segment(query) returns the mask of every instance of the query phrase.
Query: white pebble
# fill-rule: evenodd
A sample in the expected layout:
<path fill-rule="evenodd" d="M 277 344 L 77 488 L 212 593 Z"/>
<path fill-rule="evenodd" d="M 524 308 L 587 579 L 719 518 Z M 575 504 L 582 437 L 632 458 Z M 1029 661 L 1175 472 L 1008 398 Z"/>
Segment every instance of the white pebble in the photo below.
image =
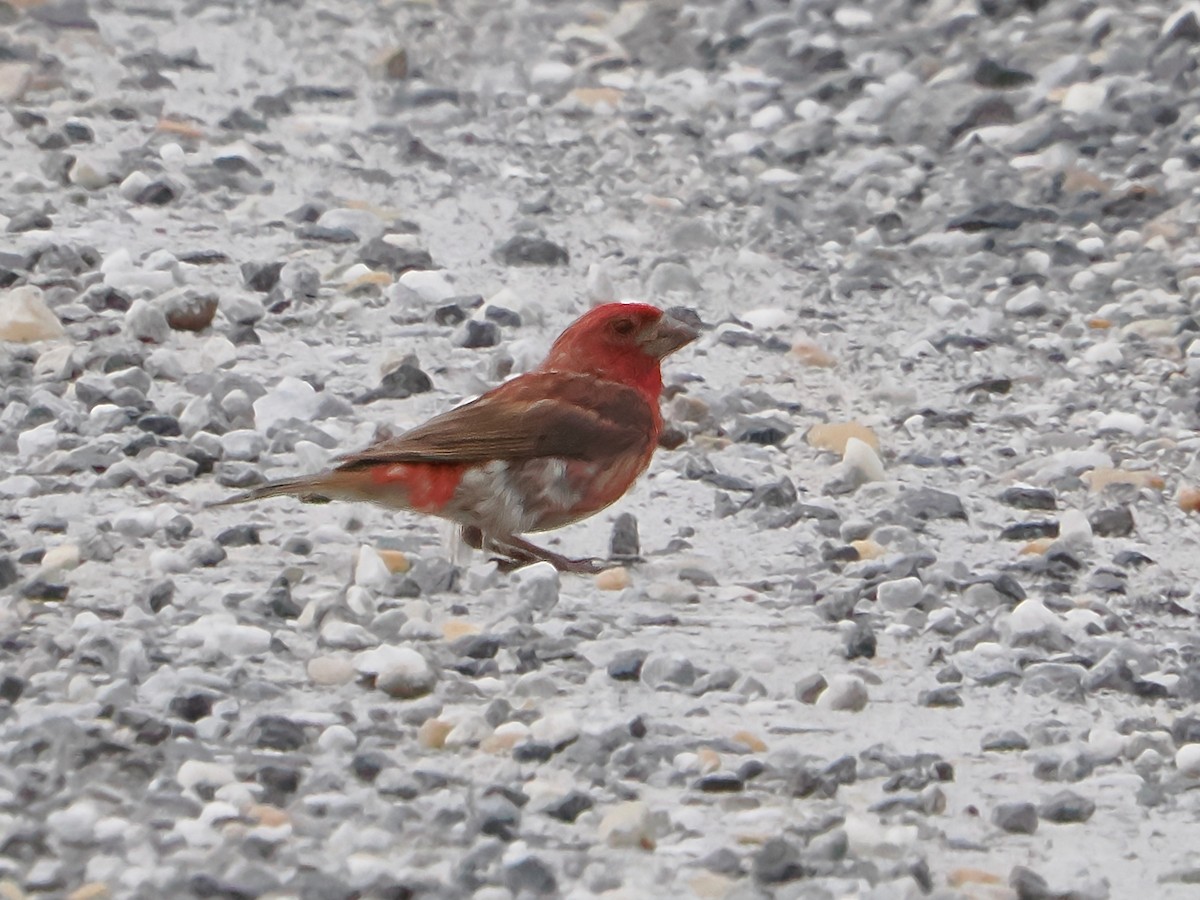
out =
<path fill-rule="evenodd" d="M 923 596 L 923 585 L 918 577 L 907 577 L 880 583 L 877 588 L 877 599 L 880 605 L 889 610 L 896 611 L 917 606 L 921 601 Z"/>
<path fill-rule="evenodd" d="M 529 730 L 536 741 L 555 747 L 562 746 L 578 738 L 580 731 L 579 723 L 573 713 L 566 711 L 546 715 L 532 723 Z"/>
<path fill-rule="evenodd" d="M 863 482 L 882 481 L 885 477 L 885 471 L 881 459 L 870 445 L 856 437 L 849 437 L 846 443 L 843 455 L 843 466 L 846 474 L 851 476 L 857 481 Z"/>
<path fill-rule="evenodd" d="M 220 763 L 197 760 L 186 760 L 180 766 L 176 774 L 176 780 L 185 790 L 194 788 L 200 785 L 211 786 L 215 788 L 235 781 L 235 776 L 231 767 Z"/>
<path fill-rule="evenodd" d="M 256 429 L 265 433 L 270 427 L 278 422 L 294 418 L 307 422 L 313 418 L 321 401 L 315 390 L 310 384 L 296 377 L 286 376 L 277 385 L 253 403 Z"/>
<path fill-rule="evenodd" d="M 67 843 L 76 844 L 86 843 L 94 839 L 96 823 L 99 819 L 99 812 L 95 804 L 88 800 L 80 800 L 64 809 L 51 812 L 46 818 L 46 825 L 59 839 Z"/>
<path fill-rule="evenodd" d="M 59 440 L 57 421 L 49 421 L 30 429 L 20 432 L 17 437 L 17 444 L 18 458 L 24 461 L 39 459 L 56 448 Z"/>
<path fill-rule="evenodd" d="M 1071 509 L 1064 512 L 1059 518 L 1059 540 L 1074 547 L 1079 548 L 1086 547 L 1092 543 L 1093 532 L 1087 516 L 1083 511 Z"/>
<path fill-rule="evenodd" d="M 343 752 L 354 749 L 357 745 L 357 738 L 352 730 L 343 725 L 333 725 L 326 728 L 317 739 L 317 746 L 322 750 L 334 752 Z"/>
<path fill-rule="evenodd" d="M 828 685 L 818 698 L 815 704 L 820 708 L 832 710 L 853 711 L 861 711 L 867 704 L 869 697 L 865 682 L 857 676 L 843 674 L 830 676 Z"/>
<path fill-rule="evenodd" d="M 1061 106 L 1064 111 L 1080 115 L 1098 111 L 1102 108 L 1107 98 L 1108 86 L 1103 80 L 1093 82 L 1081 82 L 1071 85 L 1066 91 L 1062 99 Z"/>
<path fill-rule="evenodd" d="M 363 544 L 359 549 L 354 578 L 355 584 L 375 591 L 380 591 L 390 583 L 391 573 L 387 566 L 373 546 Z"/>
<path fill-rule="evenodd" d="M 538 612 L 546 612 L 558 603 L 561 580 L 559 572 L 550 563 L 541 562 L 519 570 L 514 577 L 517 583 L 517 597 Z"/>
<path fill-rule="evenodd" d="M 1097 430 L 1102 432 L 1107 431 L 1116 431 L 1123 432 L 1133 435 L 1139 435 L 1146 431 L 1147 426 L 1143 418 L 1135 413 L 1130 412 L 1112 411 L 1102 416 L 1097 425 Z"/>
<path fill-rule="evenodd" d="M 1175 763 L 1177 768 L 1181 773 L 1190 777 L 1200 777 L 1200 743 L 1192 743 L 1181 746 L 1175 756 Z"/>
<path fill-rule="evenodd" d="M 224 457 L 231 460 L 256 461 L 267 448 L 267 441 L 263 434 L 253 429 L 235 429 L 220 435 L 219 439 Z"/>
<path fill-rule="evenodd" d="M 144 299 L 139 299 L 134 301 L 125 315 L 124 330 L 128 336 L 136 340 L 151 343 L 163 343 L 167 341 L 171 331 L 164 312 L 159 307 Z"/>
<path fill-rule="evenodd" d="M 653 819 L 649 807 L 642 801 L 628 801 L 615 806 L 604 815 L 599 826 L 599 837 L 608 846 L 618 848 L 638 848 L 652 845 L 655 833 Z"/>
<path fill-rule="evenodd" d="M 1037 599 L 1030 598 L 1020 602 L 1000 625 L 1001 632 L 1006 633 L 1010 641 L 1023 636 L 1062 633 L 1063 623 L 1060 617 Z"/>
<path fill-rule="evenodd" d="M 1038 285 L 1031 284 L 1005 301 L 1005 311 L 1011 314 L 1021 316 L 1035 315 L 1046 311 L 1049 307 L 1046 295 Z"/>
<path fill-rule="evenodd" d="M 399 283 L 418 294 L 427 303 L 440 303 L 461 292 L 450 282 L 446 275 L 440 271 L 426 270 L 409 270 L 399 277 Z"/>

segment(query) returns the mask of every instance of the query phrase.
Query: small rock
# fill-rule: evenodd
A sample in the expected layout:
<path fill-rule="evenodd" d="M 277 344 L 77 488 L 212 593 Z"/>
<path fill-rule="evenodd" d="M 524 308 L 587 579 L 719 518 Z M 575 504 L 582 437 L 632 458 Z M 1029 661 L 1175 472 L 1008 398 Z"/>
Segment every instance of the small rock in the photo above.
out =
<path fill-rule="evenodd" d="M 443 749 L 447 737 L 454 728 L 450 723 L 436 718 L 431 718 L 426 720 L 419 726 L 417 736 L 419 745 L 426 749 Z"/>
<path fill-rule="evenodd" d="M 624 512 L 617 517 L 614 523 L 610 540 L 610 557 L 614 559 L 637 560 L 640 555 L 640 544 L 637 521 L 636 517 L 632 513 Z"/>
<path fill-rule="evenodd" d="M 799 849 L 792 842 L 780 837 L 769 839 L 753 857 L 752 868 L 754 879 L 763 884 L 779 884 L 797 880 L 810 875 L 809 871 L 802 863 Z"/>
<path fill-rule="evenodd" d="M 1010 833 L 1023 834 L 1033 834 L 1037 831 L 1038 818 L 1037 811 L 1033 804 L 1028 802 L 1011 802 L 999 804 L 993 808 L 991 819 L 993 823 L 1003 830 Z"/>
<path fill-rule="evenodd" d="M 626 589 L 632 585 L 632 579 L 628 569 L 622 566 L 616 566 L 600 572 L 593 579 L 595 585 L 599 590 L 608 591 L 618 591 Z"/>
<path fill-rule="evenodd" d="M 131 338 L 148 343 L 163 343 L 168 340 L 171 330 L 166 316 L 160 307 L 144 299 L 137 299 L 131 305 L 125 316 L 124 330 Z"/>
<path fill-rule="evenodd" d="M 893 611 L 898 611 L 916 606 L 923 600 L 924 586 L 918 577 L 908 577 L 896 580 L 881 582 L 877 587 L 877 600 L 883 608 Z"/>
<path fill-rule="evenodd" d="M 1175 754 L 1175 764 L 1180 773 L 1189 777 L 1200 778 L 1200 743 L 1183 744 Z"/>
<path fill-rule="evenodd" d="M 497 248 L 495 254 L 498 261 L 507 266 L 536 265 L 546 266 L 565 265 L 570 261 L 567 249 L 543 237 L 524 235 L 516 235 Z"/>
<path fill-rule="evenodd" d="M 644 662 L 648 655 L 647 651 L 639 649 L 631 649 L 619 653 L 611 660 L 606 668 L 609 677 L 619 681 L 635 681 L 639 679 Z"/>
<path fill-rule="evenodd" d="M 865 682 L 857 676 L 845 674 L 831 676 L 825 690 L 821 693 L 816 702 L 817 707 L 826 709 L 858 712 L 866 707 L 869 697 Z"/>
<path fill-rule="evenodd" d="M 184 291 L 171 296 L 164 301 L 166 320 L 171 328 L 178 331 L 199 332 L 211 325 L 218 307 L 218 298 L 216 294 L 206 294 L 190 291 Z"/>
<path fill-rule="evenodd" d="M 642 682 L 654 689 L 666 688 L 670 689 L 690 687 L 696 680 L 696 671 L 690 660 L 681 656 L 665 654 L 651 654 L 642 666 L 641 675 Z"/>
<path fill-rule="evenodd" d="M 1128 506 L 1122 506 L 1097 510 L 1088 519 L 1092 532 L 1096 535 L 1102 537 L 1124 537 L 1133 533 L 1135 524 L 1131 510 Z"/>
<path fill-rule="evenodd" d="M 558 885 L 556 877 L 550 866 L 537 856 L 529 856 L 505 866 L 503 877 L 505 887 L 516 897 L 541 896 L 556 896 L 558 892 Z"/>
<path fill-rule="evenodd" d="M 1002 492 L 999 497 L 1000 502 L 1010 506 L 1024 509 L 1053 510 L 1057 509 L 1057 500 L 1055 494 L 1049 490 L 1038 488 L 1022 486 L 1013 486 Z"/>
<path fill-rule="evenodd" d="M 376 688 L 392 697 L 400 699 L 413 699 L 428 694 L 437 684 L 437 674 L 427 660 L 418 652 L 409 648 L 395 648 L 388 658 L 388 667 L 376 676 Z"/>
<path fill-rule="evenodd" d="M 843 458 L 843 469 L 846 477 L 852 484 L 859 485 L 869 482 L 885 480 L 886 475 L 883 464 L 875 450 L 864 441 L 856 437 L 850 437 L 846 440 Z"/>
<path fill-rule="evenodd" d="M 836 359 L 815 341 L 806 336 L 799 336 L 793 340 L 791 347 L 791 353 L 798 358 L 803 365 L 813 368 L 834 368 L 837 364 Z"/>
<path fill-rule="evenodd" d="M 517 597 L 536 611 L 544 613 L 549 611 L 558 603 L 561 584 L 560 573 L 549 563 L 543 562 L 520 569 L 514 576 L 517 586 Z"/>
<path fill-rule="evenodd" d="M 26 343 L 62 337 L 65 333 L 61 322 L 45 303 L 42 290 L 32 285 L 22 285 L 0 293 L 0 340 Z"/>
<path fill-rule="evenodd" d="M 828 682 L 822 674 L 814 673 L 798 680 L 794 687 L 794 695 L 797 700 L 807 704 L 814 704 L 828 686 Z"/>
<path fill-rule="evenodd" d="M 1039 813 L 1042 819 L 1057 823 L 1079 823 L 1087 821 L 1093 814 L 1095 810 L 1095 803 L 1068 789 L 1053 796 L 1039 806 Z"/>
<path fill-rule="evenodd" d="M 323 656 L 310 659 L 306 665 L 306 671 L 311 681 L 315 684 L 333 686 L 350 683 L 356 675 L 353 663 L 348 658 L 336 656 Z"/>
<path fill-rule="evenodd" d="M 960 498 L 953 494 L 931 488 L 923 488 L 906 491 L 901 498 L 902 506 L 907 513 L 920 520 L 955 519 L 967 520 L 967 514 Z"/>
<path fill-rule="evenodd" d="M 454 345 L 468 349 L 478 349 L 496 346 L 500 341 L 500 328 L 496 323 L 488 320 L 466 319 L 456 331 L 451 340 Z"/>
<path fill-rule="evenodd" d="M 655 844 L 655 833 L 652 814 L 647 804 L 641 801 L 629 801 L 618 805 L 609 810 L 602 819 L 599 826 L 599 838 L 608 846 L 616 848 L 639 848 L 647 850 L 653 849 Z"/>
<path fill-rule="evenodd" d="M 852 438 L 858 439 L 877 452 L 880 446 L 878 438 L 870 428 L 860 423 L 852 421 L 843 423 L 825 423 L 812 426 L 805 436 L 807 443 L 814 448 L 831 452 L 844 456 L 848 441 Z"/>

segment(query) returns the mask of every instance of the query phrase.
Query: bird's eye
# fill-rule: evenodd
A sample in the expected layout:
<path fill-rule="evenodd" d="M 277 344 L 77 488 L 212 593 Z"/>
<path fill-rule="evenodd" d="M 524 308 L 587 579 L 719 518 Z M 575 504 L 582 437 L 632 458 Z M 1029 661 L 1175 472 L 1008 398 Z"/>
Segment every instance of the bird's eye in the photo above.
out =
<path fill-rule="evenodd" d="M 635 323 L 629 319 L 619 319 L 613 323 L 612 328 L 615 333 L 622 336 L 626 336 L 632 333 L 635 327 Z"/>

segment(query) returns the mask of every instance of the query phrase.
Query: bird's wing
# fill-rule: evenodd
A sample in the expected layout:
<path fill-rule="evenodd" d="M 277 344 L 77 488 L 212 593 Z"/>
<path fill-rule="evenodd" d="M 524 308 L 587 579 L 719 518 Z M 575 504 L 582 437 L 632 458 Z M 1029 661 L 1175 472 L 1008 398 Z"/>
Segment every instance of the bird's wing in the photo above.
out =
<path fill-rule="evenodd" d="M 559 372 L 533 372 L 515 378 L 471 402 L 436 417 L 406 433 L 341 458 L 338 468 L 345 471 L 379 463 L 428 462 L 451 462 L 464 463 L 556 457 L 596 461 L 614 457 L 639 445 L 652 444 L 662 424 L 656 407 L 633 387 L 588 376 Z"/>

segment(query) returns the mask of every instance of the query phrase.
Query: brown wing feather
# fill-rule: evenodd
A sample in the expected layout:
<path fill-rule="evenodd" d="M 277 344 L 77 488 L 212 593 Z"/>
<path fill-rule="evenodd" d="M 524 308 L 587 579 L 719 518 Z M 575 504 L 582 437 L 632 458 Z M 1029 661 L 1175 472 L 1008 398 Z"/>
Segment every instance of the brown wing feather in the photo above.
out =
<path fill-rule="evenodd" d="M 396 438 L 383 441 L 341 459 L 340 469 L 351 469 L 379 463 L 425 462 L 474 462 L 555 457 L 596 461 L 620 454 L 640 444 L 655 442 L 662 423 L 657 410 L 640 392 L 621 383 L 600 381 L 593 377 L 551 372 L 537 372 L 519 376 L 468 404 L 446 412 Z"/>

